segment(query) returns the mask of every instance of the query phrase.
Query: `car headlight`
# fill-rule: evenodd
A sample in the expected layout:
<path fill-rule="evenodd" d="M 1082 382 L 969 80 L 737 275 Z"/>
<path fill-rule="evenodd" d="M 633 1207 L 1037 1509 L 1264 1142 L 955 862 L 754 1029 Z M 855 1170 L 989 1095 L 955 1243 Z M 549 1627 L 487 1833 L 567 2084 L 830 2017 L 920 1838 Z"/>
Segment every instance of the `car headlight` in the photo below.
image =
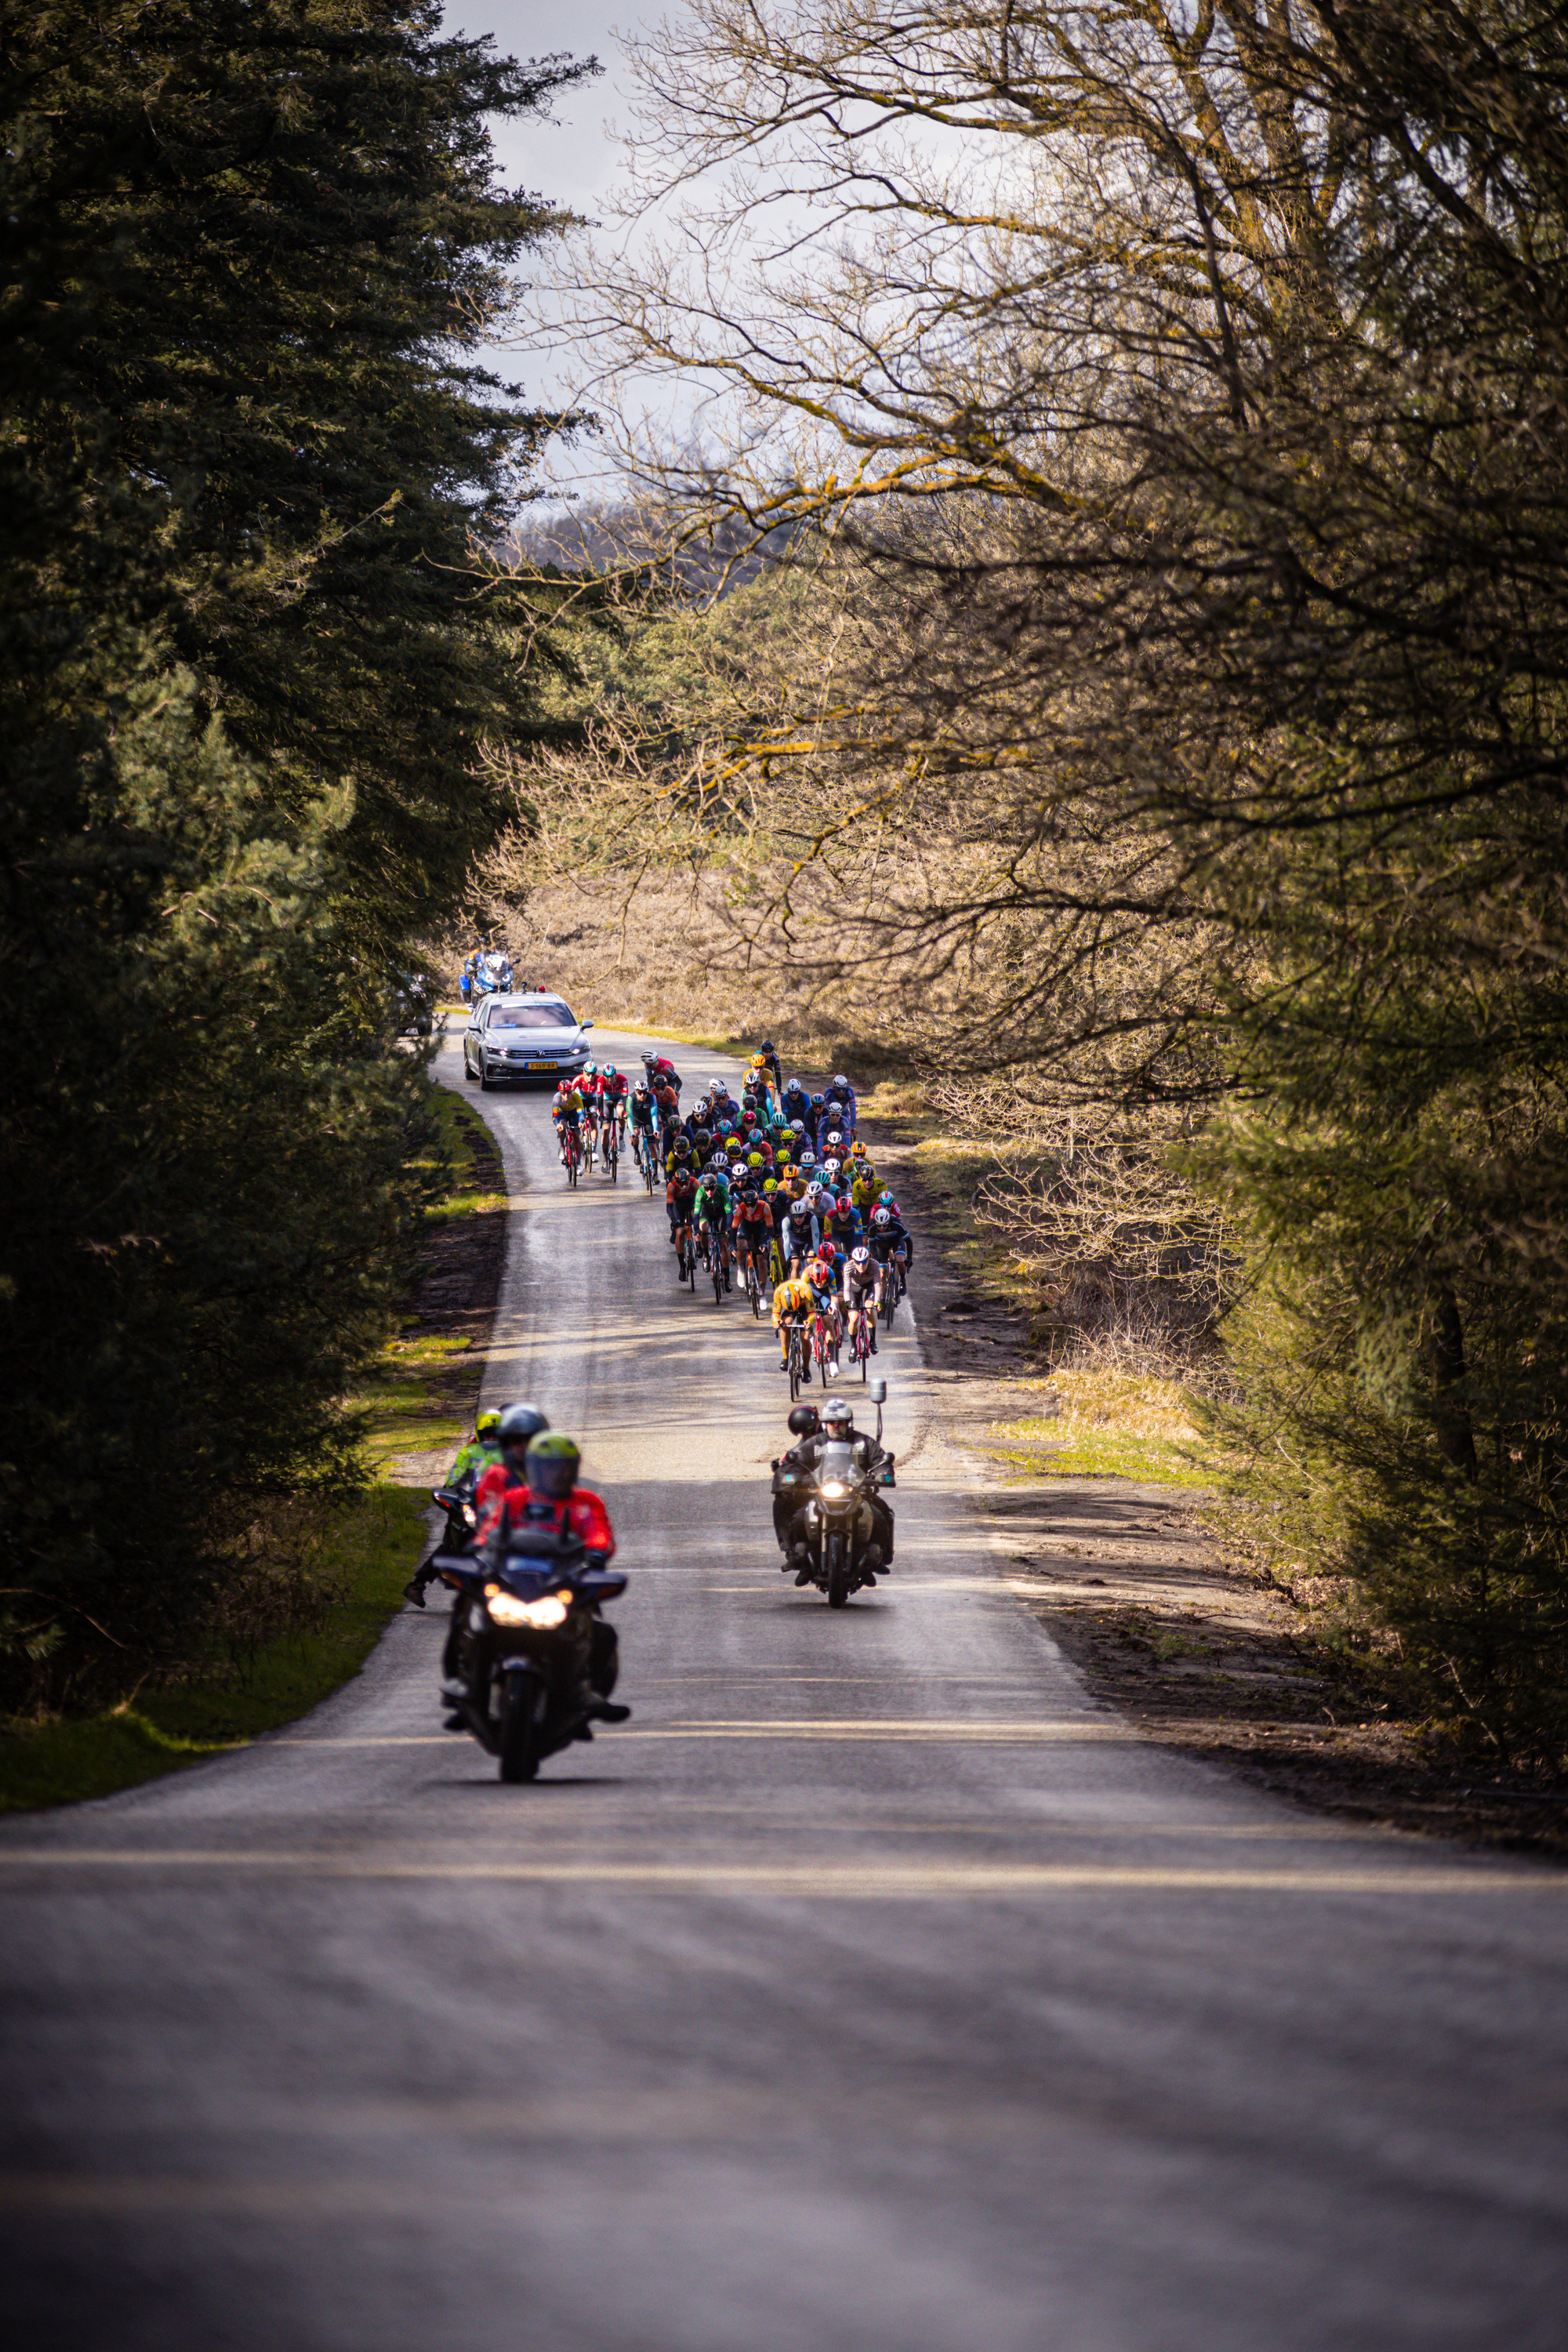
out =
<path fill-rule="evenodd" d="M 839 1499 L 845 1496 L 849 1489 L 840 1481 L 827 1481 L 821 1486 L 820 1492 L 826 1498 Z"/>
<path fill-rule="evenodd" d="M 485 1595 L 490 1616 L 495 1623 L 505 1626 L 527 1626 L 541 1630 L 555 1628 L 564 1622 L 568 1613 L 571 1596 L 560 1593 L 550 1594 L 534 1601 L 523 1601 L 497 1586 L 486 1585 Z"/>

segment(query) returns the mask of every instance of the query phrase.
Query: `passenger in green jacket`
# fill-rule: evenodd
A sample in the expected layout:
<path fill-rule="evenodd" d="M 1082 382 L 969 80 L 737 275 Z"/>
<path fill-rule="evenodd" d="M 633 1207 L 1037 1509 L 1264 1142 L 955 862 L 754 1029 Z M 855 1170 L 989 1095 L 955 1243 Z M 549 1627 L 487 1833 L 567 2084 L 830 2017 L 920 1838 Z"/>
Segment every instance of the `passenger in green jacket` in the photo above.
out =
<path fill-rule="evenodd" d="M 502 1459 L 499 1434 L 500 1412 L 488 1408 L 477 1416 L 474 1437 L 459 1451 L 444 1484 L 470 1497 L 484 1472 Z M 447 1529 L 435 1550 L 427 1557 L 404 1589 L 405 1598 L 421 1610 L 426 1606 L 425 1591 L 437 1573 L 434 1562 L 448 1540 L 455 1538 L 456 1522 L 449 1513 Z"/>
<path fill-rule="evenodd" d="M 461 1449 L 451 1467 L 445 1483 L 454 1487 L 471 1475 L 474 1484 L 485 1470 L 500 1460 L 500 1448 L 498 1435 L 500 1415 L 498 1410 L 485 1410 L 477 1416 L 474 1438 Z"/>

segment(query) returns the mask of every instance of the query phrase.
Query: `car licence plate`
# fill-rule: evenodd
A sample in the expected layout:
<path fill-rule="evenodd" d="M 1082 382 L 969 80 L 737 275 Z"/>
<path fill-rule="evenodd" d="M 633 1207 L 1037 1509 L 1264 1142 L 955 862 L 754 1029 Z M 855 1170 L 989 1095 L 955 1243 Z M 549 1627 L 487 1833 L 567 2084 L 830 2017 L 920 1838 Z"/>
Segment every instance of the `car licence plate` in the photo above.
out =
<path fill-rule="evenodd" d="M 558 1066 L 554 1063 L 535 1060 L 526 1063 L 526 1068 L 531 1072 L 553 1073 Z"/>

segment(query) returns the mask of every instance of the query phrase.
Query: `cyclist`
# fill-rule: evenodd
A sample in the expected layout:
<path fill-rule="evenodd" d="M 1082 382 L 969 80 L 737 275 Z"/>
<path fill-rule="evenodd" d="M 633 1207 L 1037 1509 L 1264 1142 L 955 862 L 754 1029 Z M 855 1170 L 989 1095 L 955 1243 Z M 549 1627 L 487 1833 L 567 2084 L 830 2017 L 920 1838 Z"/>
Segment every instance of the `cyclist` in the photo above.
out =
<path fill-rule="evenodd" d="M 836 1324 L 838 1292 L 837 1263 L 831 1250 L 825 1244 L 805 1268 L 803 1278 L 811 1293 L 816 1318 L 825 1322 L 831 1318 Z M 828 1379 L 835 1380 L 840 1375 L 836 1344 L 825 1365 Z"/>
<path fill-rule="evenodd" d="M 878 1201 L 879 1188 L 876 1172 L 868 1159 L 851 1162 L 850 1197 L 853 1205 L 865 1220 Z"/>
<path fill-rule="evenodd" d="M 678 1132 L 674 1142 L 665 1159 L 664 1171 L 667 1181 L 678 1173 L 689 1173 L 695 1182 L 700 1165 L 684 1136 Z"/>
<path fill-rule="evenodd" d="M 561 1083 L 552 1102 L 552 1118 L 557 1136 L 562 1165 L 566 1165 L 566 1138 L 569 1130 L 578 1135 L 579 1139 L 584 1108 L 584 1098 L 577 1084 L 569 1079 Z"/>
<path fill-rule="evenodd" d="M 773 1041 L 763 1040 L 753 1057 L 753 1066 L 760 1065 L 771 1079 L 774 1097 L 782 1096 L 784 1086 L 782 1070 L 778 1055 Z"/>
<path fill-rule="evenodd" d="M 618 1125 L 617 1148 L 624 1148 L 626 1129 L 628 1105 L 628 1081 L 614 1064 L 605 1064 L 601 1071 L 599 1088 L 601 1107 L 604 1116 L 616 1119 Z"/>
<path fill-rule="evenodd" d="M 808 1334 L 816 1312 L 811 1286 L 792 1274 L 774 1288 L 773 1296 L 773 1320 L 781 1340 L 781 1371 L 787 1371 L 789 1365 L 789 1336 L 791 1328 L 797 1328 Z"/>
<path fill-rule="evenodd" d="M 821 1240 L 821 1228 L 815 1206 L 808 1196 L 798 1200 L 792 1199 L 779 1225 L 781 1251 L 792 1276 L 798 1276 L 806 1260 L 814 1255 Z"/>
<path fill-rule="evenodd" d="M 755 1265 L 759 1287 L 766 1290 L 769 1281 L 768 1253 L 773 1233 L 773 1218 L 770 1205 L 763 1200 L 759 1183 L 753 1179 L 742 1181 L 734 1209 L 733 1228 L 738 1266 L 742 1278 L 748 1260 Z"/>
<path fill-rule="evenodd" d="M 773 1270 L 773 1279 L 781 1279 L 787 1264 L 787 1253 L 784 1243 L 783 1227 L 793 1198 L 786 1185 L 776 1177 L 769 1177 L 764 1180 L 763 1193 L 769 1212 L 771 1229 L 770 1264 Z"/>
<path fill-rule="evenodd" d="M 797 1078 L 792 1078 L 780 1093 L 780 1107 L 784 1115 L 799 1134 L 805 1134 L 810 1112 L 810 1095 Z"/>
<path fill-rule="evenodd" d="M 850 1249 L 843 1269 L 843 1298 L 847 1318 L 852 1329 L 857 1316 L 864 1314 L 868 1321 L 870 1354 L 878 1353 L 877 1327 L 877 1291 L 879 1278 L 879 1270 L 868 1244 L 860 1240 Z"/>
<path fill-rule="evenodd" d="M 913 1265 L 912 1239 L 901 1221 L 886 1205 L 879 1205 L 872 1213 L 868 1238 L 872 1255 L 883 1278 L 890 1265 L 896 1264 L 902 1269 Z"/>
<path fill-rule="evenodd" d="M 864 1238 L 860 1216 L 854 1207 L 849 1192 L 844 1191 L 837 1198 L 828 1214 L 825 1232 L 840 1250 L 847 1252 Z"/>
<path fill-rule="evenodd" d="M 699 1180 L 688 1162 L 675 1166 L 666 1184 L 667 1210 L 669 1221 L 671 1246 L 677 1250 L 678 1276 L 679 1280 L 684 1252 L 683 1246 L 691 1244 L 694 1207 Z"/>
<path fill-rule="evenodd" d="M 826 1093 L 826 1103 L 836 1122 L 842 1127 L 847 1135 L 853 1136 L 858 1121 L 858 1100 L 855 1090 L 844 1074 L 836 1074 Z"/>
<path fill-rule="evenodd" d="M 682 1082 L 672 1063 L 668 1057 L 649 1051 L 643 1054 L 641 1058 L 650 1089 L 657 1096 L 661 1085 L 667 1085 L 679 1098 Z"/>
<path fill-rule="evenodd" d="M 630 1091 L 630 1122 L 634 1138 L 634 1150 L 639 1150 L 652 1156 L 656 1150 L 655 1134 L 657 1116 L 652 1094 L 645 1077 Z"/>
<path fill-rule="evenodd" d="M 716 1158 L 699 1180 L 694 1206 L 694 1223 L 709 1231 L 710 1246 L 718 1247 L 721 1265 L 727 1276 L 730 1268 L 729 1226 L 731 1211 L 730 1182 Z"/>

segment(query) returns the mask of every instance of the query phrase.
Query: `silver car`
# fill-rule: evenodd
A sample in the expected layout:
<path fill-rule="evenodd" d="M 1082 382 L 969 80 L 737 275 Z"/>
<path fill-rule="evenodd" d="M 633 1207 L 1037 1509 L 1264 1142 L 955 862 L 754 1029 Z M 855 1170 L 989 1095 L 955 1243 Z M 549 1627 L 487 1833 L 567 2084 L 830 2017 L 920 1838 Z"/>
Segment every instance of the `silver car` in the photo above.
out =
<path fill-rule="evenodd" d="M 595 1025 L 591 1020 L 579 1022 L 561 998 L 542 992 L 492 995 L 479 1006 L 463 1034 L 465 1076 L 487 1089 L 502 1081 L 549 1081 L 552 1085 L 580 1073 L 590 1055 L 584 1034 Z"/>

